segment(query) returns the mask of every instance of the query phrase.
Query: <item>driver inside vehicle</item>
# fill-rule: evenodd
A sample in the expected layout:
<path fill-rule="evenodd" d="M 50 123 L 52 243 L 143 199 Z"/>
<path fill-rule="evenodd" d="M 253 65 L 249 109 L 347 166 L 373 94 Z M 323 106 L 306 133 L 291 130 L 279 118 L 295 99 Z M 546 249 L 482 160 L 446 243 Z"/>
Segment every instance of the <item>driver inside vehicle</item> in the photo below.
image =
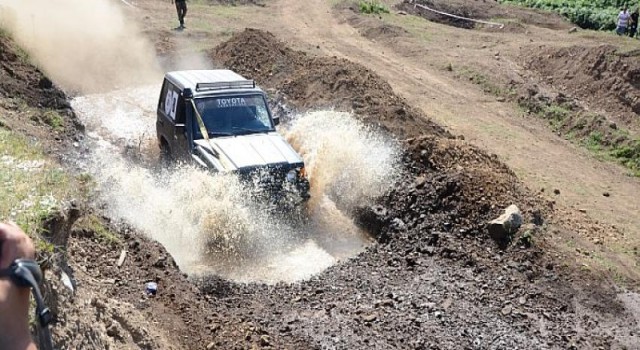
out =
<path fill-rule="evenodd" d="M 199 99 L 195 101 L 196 106 L 202 118 L 208 132 L 213 136 L 227 136 L 266 132 L 274 130 L 263 99 L 261 96 L 246 96 L 235 98 L 209 98 Z M 196 138 L 202 138 L 197 127 Z"/>

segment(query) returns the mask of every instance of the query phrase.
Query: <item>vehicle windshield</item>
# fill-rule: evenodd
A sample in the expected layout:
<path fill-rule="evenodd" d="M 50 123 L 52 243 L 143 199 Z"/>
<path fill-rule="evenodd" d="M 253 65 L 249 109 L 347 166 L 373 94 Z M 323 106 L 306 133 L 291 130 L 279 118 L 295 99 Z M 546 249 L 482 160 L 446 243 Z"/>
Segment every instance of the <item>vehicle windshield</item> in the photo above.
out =
<path fill-rule="evenodd" d="M 239 135 L 272 131 L 273 127 L 265 101 L 262 95 L 245 95 L 243 96 L 228 96 L 199 98 L 194 101 L 210 136 L 224 136 Z M 194 138 L 202 138 L 195 116 L 194 119 Z"/>

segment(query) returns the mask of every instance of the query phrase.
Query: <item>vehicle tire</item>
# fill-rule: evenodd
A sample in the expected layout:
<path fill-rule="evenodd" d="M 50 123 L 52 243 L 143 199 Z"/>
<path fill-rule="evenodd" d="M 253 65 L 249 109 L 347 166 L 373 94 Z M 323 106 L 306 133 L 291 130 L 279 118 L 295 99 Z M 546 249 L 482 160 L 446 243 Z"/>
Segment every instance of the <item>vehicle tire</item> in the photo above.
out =
<path fill-rule="evenodd" d="M 162 140 L 160 144 L 160 157 L 159 162 L 162 167 L 168 167 L 171 162 L 172 158 L 170 149 L 167 142 L 163 140 Z"/>

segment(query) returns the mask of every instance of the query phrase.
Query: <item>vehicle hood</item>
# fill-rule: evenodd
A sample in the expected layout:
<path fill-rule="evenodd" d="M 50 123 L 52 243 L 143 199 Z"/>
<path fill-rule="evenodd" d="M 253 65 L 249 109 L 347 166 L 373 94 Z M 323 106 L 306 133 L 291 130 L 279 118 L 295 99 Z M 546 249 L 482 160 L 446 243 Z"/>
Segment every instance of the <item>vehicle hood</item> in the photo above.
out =
<path fill-rule="evenodd" d="M 275 132 L 265 134 L 258 134 L 224 137 L 211 138 L 209 146 L 205 140 L 196 140 L 195 143 L 213 152 L 213 153 L 220 162 L 221 170 L 228 171 L 238 171 L 249 170 L 269 166 L 280 166 L 287 165 L 292 166 L 303 166 L 303 160 L 281 135 Z"/>

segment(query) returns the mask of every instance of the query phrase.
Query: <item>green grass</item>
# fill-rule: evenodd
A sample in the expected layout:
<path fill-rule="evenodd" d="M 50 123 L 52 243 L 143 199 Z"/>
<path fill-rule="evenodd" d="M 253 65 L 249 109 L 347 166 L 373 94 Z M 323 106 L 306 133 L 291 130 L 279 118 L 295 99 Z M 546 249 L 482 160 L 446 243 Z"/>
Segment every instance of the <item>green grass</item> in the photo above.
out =
<path fill-rule="evenodd" d="M 518 102 L 520 108 L 525 112 L 546 120 L 554 131 L 570 140 L 583 146 L 601 159 L 616 162 L 626 167 L 633 176 L 640 177 L 640 138 L 634 137 L 626 130 L 618 128 L 614 129 L 609 128 L 604 117 L 597 115 L 574 110 L 569 106 L 550 102 L 546 103 L 538 101 L 529 101 L 523 99 Z M 443 68 L 448 71 L 454 71 L 457 77 L 466 79 L 482 88 L 485 93 L 511 100 L 517 97 L 514 89 L 497 84 L 485 75 L 466 66 L 460 69 L 448 65 Z"/>
<path fill-rule="evenodd" d="M 75 195 L 76 189 L 66 172 L 54 164 L 46 160 L 40 145 L 32 142 L 23 137 L 0 127 L 0 221 L 11 220 L 15 222 L 33 238 L 40 255 L 54 252 L 54 247 L 39 237 L 43 233 L 42 221 L 47 217 L 65 200 Z"/>
<path fill-rule="evenodd" d="M 521 106 L 535 115 L 548 121 L 553 130 L 566 136 L 566 138 L 583 146 L 601 159 L 616 162 L 628 168 L 633 176 L 640 177 L 640 138 L 631 136 L 628 131 L 621 129 L 611 129 L 606 126 L 596 127 L 589 127 L 596 124 L 604 118 L 597 115 L 581 113 L 577 111 L 572 111 L 569 107 L 552 103 L 547 105 L 538 106 L 532 109 L 532 105 Z"/>
<path fill-rule="evenodd" d="M 463 67 L 457 70 L 456 70 L 450 64 L 445 67 L 445 70 L 451 71 L 455 70 L 458 77 L 467 79 L 473 83 L 481 87 L 484 92 L 498 97 L 510 98 L 514 96 L 515 92 L 510 88 L 506 88 L 494 83 L 492 80 L 485 75 L 471 68 L 467 67 Z"/>
<path fill-rule="evenodd" d="M 99 217 L 94 214 L 92 214 L 81 217 L 76 224 L 79 229 L 83 229 L 93 233 L 98 240 L 106 244 L 111 245 L 117 245 L 122 243 L 120 236 L 109 229 Z"/>
<path fill-rule="evenodd" d="M 47 110 L 42 114 L 41 118 L 44 123 L 52 127 L 55 131 L 60 131 L 64 130 L 64 120 L 62 116 L 57 111 L 53 110 Z"/>

